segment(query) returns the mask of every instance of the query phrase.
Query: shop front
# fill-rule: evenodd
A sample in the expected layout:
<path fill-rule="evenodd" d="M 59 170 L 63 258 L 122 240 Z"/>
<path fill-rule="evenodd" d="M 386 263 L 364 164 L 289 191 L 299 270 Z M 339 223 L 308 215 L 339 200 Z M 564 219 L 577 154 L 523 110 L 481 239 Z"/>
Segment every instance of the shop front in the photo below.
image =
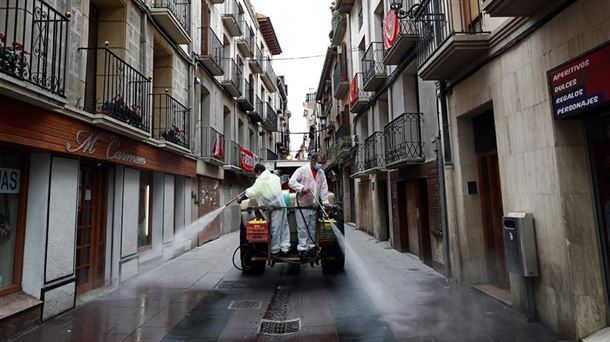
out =
<path fill-rule="evenodd" d="M 37 322 L 51 318 L 74 307 L 77 296 L 105 285 L 115 285 L 189 249 L 184 234 L 176 234 L 191 222 L 191 180 L 196 174 L 196 162 L 189 158 L 101 129 L 96 126 L 4 97 L 0 97 L 3 106 L 0 112 L 0 297 L 0 325 L 10 320 L 13 329 L 2 331 L 1 340 Z"/>

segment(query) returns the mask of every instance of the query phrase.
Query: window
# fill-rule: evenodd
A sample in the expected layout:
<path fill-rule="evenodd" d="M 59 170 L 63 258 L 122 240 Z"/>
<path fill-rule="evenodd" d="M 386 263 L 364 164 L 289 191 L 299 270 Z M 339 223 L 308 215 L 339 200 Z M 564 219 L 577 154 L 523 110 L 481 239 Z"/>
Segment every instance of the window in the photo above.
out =
<path fill-rule="evenodd" d="M 153 177 L 152 172 L 141 171 L 140 174 L 139 197 L 138 222 L 138 248 L 148 248 L 152 243 L 152 199 Z"/>
<path fill-rule="evenodd" d="M 26 159 L 20 155 L 16 154 L 4 154 L 0 149 L 0 295 L 12 292 L 19 290 L 21 279 L 21 268 L 23 252 L 23 242 L 24 232 L 26 195 L 25 182 L 27 174 L 24 165 Z"/>

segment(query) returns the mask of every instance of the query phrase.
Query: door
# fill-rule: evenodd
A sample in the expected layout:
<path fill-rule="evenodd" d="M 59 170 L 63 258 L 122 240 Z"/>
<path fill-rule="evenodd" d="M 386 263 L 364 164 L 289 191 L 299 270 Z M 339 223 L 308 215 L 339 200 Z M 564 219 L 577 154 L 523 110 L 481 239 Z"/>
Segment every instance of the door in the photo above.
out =
<path fill-rule="evenodd" d="M 220 207 L 220 184 L 218 180 L 206 177 L 199 176 L 198 182 L 199 190 L 199 198 L 198 215 L 201 217 L 215 210 Z M 219 215 L 219 217 L 213 220 L 211 224 L 198 233 L 198 245 L 201 245 L 220 236 L 220 219 L 223 215 Z M 229 228 L 234 229 L 234 226 Z"/>
<path fill-rule="evenodd" d="M 80 171 L 78 205 L 76 265 L 77 294 L 81 294 L 104 284 L 105 274 L 106 228 L 106 195 L 107 174 L 102 167 L 86 164 L 81 164 Z"/>
<path fill-rule="evenodd" d="M 408 248 L 409 252 L 419 256 L 420 255 L 418 229 L 419 215 L 419 211 L 417 203 L 418 193 L 417 183 L 412 181 L 406 182 L 406 223 L 408 244 Z"/>
<path fill-rule="evenodd" d="M 502 220 L 503 210 L 501 198 L 501 191 L 497 151 L 489 151 L 482 153 L 477 153 L 478 168 L 480 185 L 480 194 L 486 258 L 488 279 L 490 284 L 503 288 L 509 288 L 508 276 L 505 265 L 505 261 L 503 239 L 503 233 L 501 224 Z"/>

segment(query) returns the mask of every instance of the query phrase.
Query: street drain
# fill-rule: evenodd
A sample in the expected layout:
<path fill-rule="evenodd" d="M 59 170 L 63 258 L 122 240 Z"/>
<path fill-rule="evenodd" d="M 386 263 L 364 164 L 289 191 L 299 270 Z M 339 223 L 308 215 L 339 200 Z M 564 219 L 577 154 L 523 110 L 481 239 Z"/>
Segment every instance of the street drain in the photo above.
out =
<path fill-rule="evenodd" d="M 221 281 L 217 286 L 218 289 L 245 289 L 250 287 L 251 286 L 250 282 L 238 281 Z"/>
<path fill-rule="evenodd" d="M 301 319 L 300 318 L 296 319 L 283 321 L 279 321 L 263 319 L 260 324 L 259 333 L 266 335 L 285 335 L 295 333 L 299 331 L 301 326 Z"/>
<path fill-rule="evenodd" d="M 228 309 L 233 310 L 256 310 L 261 308 L 261 302 L 259 301 L 237 300 L 239 301 L 232 301 L 229 306 Z"/>

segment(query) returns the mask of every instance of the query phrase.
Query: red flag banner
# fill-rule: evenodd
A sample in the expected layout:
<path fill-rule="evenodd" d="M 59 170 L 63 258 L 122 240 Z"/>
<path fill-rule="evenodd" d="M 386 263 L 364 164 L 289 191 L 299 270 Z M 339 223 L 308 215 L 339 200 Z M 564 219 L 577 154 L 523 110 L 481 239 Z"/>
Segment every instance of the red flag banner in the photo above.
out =
<path fill-rule="evenodd" d="M 398 18 L 394 10 L 390 10 L 385 18 L 383 27 L 384 31 L 384 45 L 385 49 L 391 48 L 394 44 L 398 36 L 400 27 Z"/>
<path fill-rule="evenodd" d="M 240 164 L 243 169 L 247 171 L 252 172 L 254 171 L 255 161 L 254 154 L 248 150 L 240 146 Z"/>
<path fill-rule="evenodd" d="M 356 101 L 358 93 L 358 87 L 357 80 L 357 76 L 355 76 L 352 80 L 350 84 L 349 95 L 349 100 L 350 106 L 353 106 Z"/>
<path fill-rule="evenodd" d="M 219 135 L 217 132 L 215 140 L 214 148 L 212 152 L 214 157 L 220 160 L 222 160 L 224 159 L 224 155 L 220 133 Z"/>

